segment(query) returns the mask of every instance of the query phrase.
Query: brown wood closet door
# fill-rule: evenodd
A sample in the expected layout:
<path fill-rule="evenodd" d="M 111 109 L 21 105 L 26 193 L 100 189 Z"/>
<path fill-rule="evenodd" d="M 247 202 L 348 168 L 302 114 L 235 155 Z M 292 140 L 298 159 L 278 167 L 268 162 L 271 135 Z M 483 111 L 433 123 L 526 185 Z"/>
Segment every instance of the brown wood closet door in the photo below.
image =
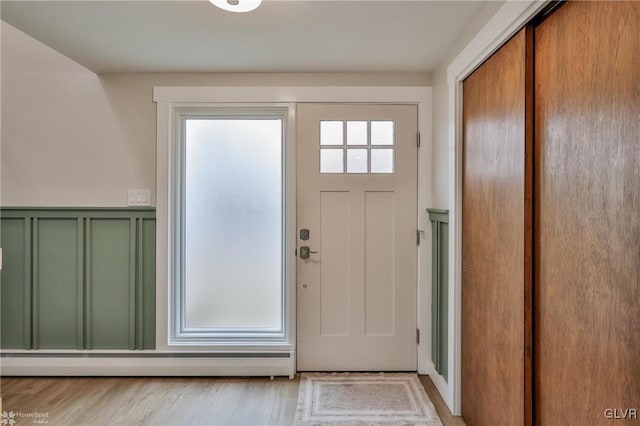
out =
<path fill-rule="evenodd" d="M 461 356 L 462 414 L 468 425 L 521 425 L 531 423 L 530 365 L 530 355 L 531 221 L 531 119 L 527 120 L 531 107 L 530 95 L 527 90 L 532 87 L 531 32 L 527 27 L 515 36 L 463 82 L 463 122 L 464 134 L 462 196 L 462 352 Z"/>
<path fill-rule="evenodd" d="M 640 34 L 640 2 L 569 2 L 561 7 L 536 28 L 535 105 L 536 163 L 536 241 L 535 394 L 537 423 L 544 425 L 578 425 L 611 424 L 605 415 L 623 414 L 622 409 L 640 408 Z M 615 424 L 638 424 L 637 420 L 615 420 Z"/>

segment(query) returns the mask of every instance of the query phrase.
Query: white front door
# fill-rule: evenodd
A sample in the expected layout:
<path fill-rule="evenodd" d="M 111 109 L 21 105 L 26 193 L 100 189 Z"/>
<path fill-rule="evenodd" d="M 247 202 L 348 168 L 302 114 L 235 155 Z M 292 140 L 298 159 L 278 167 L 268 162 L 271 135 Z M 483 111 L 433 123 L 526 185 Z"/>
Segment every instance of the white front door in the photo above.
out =
<path fill-rule="evenodd" d="M 297 108 L 297 263 L 297 363 L 299 371 L 415 371 L 417 366 L 416 322 L 417 266 L 416 232 L 417 228 L 417 105 L 402 105 L 299 104 Z"/>

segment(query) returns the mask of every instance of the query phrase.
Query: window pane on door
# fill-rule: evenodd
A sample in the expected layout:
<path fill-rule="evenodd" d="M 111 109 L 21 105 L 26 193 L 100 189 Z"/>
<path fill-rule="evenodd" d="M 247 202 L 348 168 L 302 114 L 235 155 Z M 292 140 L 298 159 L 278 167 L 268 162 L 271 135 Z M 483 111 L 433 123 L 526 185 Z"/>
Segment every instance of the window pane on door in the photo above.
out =
<path fill-rule="evenodd" d="M 371 145 L 394 145 L 394 121 L 371 121 Z"/>
<path fill-rule="evenodd" d="M 347 145 L 367 145 L 368 140 L 367 129 L 367 121 L 347 121 Z"/>
<path fill-rule="evenodd" d="M 320 152 L 320 173 L 344 173 L 344 149 L 322 149 Z"/>
<path fill-rule="evenodd" d="M 343 121 L 321 121 L 320 144 L 323 145 L 343 145 Z"/>
<path fill-rule="evenodd" d="M 394 169 L 393 154 L 393 149 L 371 149 L 371 173 L 393 173 Z"/>
<path fill-rule="evenodd" d="M 347 152 L 347 173 L 367 173 L 367 164 L 368 160 L 367 155 L 368 149 L 348 149 Z"/>
<path fill-rule="evenodd" d="M 187 119 L 185 125 L 184 191 L 183 210 L 184 217 L 183 312 L 185 330 L 203 329 L 213 331 L 282 330 L 283 277 L 282 273 L 283 231 L 282 119 L 241 119 L 209 118 L 204 119 Z"/>

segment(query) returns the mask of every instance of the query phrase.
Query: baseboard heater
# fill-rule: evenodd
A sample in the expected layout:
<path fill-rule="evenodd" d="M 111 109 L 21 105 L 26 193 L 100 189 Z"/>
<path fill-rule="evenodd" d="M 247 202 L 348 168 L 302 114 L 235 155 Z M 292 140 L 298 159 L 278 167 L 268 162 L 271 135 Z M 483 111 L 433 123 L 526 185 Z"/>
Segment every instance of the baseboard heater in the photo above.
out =
<path fill-rule="evenodd" d="M 287 376 L 291 378 L 295 375 L 295 355 L 293 351 L 286 352 L 242 353 L 120 353 L 51 352 L 47 353 L 21 352 L 0 354 L 0 375 L 5 376 Z"/>

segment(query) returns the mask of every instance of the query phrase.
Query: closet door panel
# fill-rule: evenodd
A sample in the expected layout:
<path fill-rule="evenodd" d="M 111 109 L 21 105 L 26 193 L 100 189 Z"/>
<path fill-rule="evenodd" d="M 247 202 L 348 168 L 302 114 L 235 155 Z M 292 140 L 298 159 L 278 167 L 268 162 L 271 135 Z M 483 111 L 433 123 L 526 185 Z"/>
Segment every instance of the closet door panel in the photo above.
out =
<path fill-rule="evenodd" d="M 528 364 L 530 329 L 529 312 L 530 270 L 531 235 L 530 174 L 530 127 L 527 123 L 528 104 L 527 83 L 531 83 L 530 29 L 523 29 L 464 81 L 463 122 L 464 133 L 462 199 L 462 251 L 463 261 L 462 284 L 462 414 L 468 425 L 518 425 L 530 423 L 530 402 Z"/>
<path fill-rule="evenodd" d="M 544 425 L 577 424 L 586 425 L 611 423 L 607 417 L 629 415 L 629 408 L 640 409 L 640 40 L 637 27 L 640 20 L 640 2 L 567 2 L 536 28 L 535 103 L 536 163 L 536 241 L 535 394 L 537 423 Z M 615 424 L 637 424 L 638 420 L 618 418 Z"/>

